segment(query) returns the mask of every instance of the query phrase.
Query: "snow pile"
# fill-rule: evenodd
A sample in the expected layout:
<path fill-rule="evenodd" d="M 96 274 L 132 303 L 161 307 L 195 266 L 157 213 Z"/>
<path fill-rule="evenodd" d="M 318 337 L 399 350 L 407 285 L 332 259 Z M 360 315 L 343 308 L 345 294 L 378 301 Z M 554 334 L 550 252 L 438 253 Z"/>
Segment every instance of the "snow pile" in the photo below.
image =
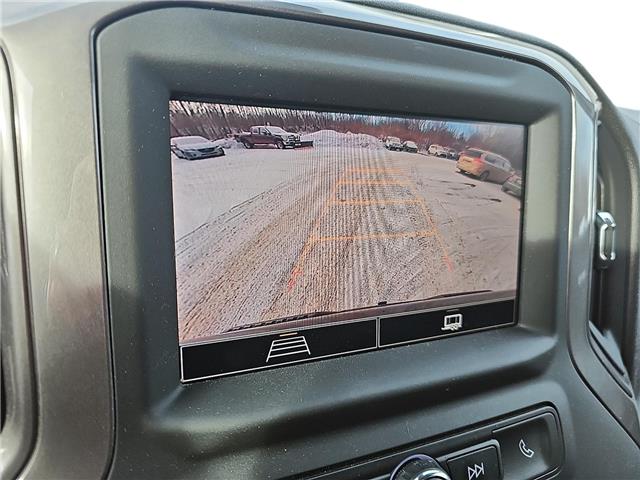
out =
<path fill-rule="evenodd" d="M 359 133 L 355 134 L 351 132 L 343 133 L 337 132 L 333 130 L 321 130 L 313 133 L 302 135 L 300 140 L 305 141 L 313 140 L 314 147 L 327 148 L 362 148 L 376 150 L 380 150 L 384 148 L 383 142 L 377 138 L 371 135 Z"/>
<path fill-rule="evenodd" d="M 219 146 L 226 150 L 229 149 L 243 149 L 246 147 L 242 143 L 238 142 L 235 138 L 230 138 L 226 137 L 228 138 L 219 139 L 212 142 L 214 145 Z"/>

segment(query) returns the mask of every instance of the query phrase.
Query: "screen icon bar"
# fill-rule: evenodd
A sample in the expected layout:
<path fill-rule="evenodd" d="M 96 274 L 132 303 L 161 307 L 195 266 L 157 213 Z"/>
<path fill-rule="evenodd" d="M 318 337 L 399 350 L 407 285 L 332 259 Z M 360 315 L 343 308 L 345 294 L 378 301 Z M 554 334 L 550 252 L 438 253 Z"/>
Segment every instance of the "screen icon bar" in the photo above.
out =
<path fill-rule="evenodd" d="M 266 369 L 289 364 L 305 362 L 417 342 L 514 323 L 515 315 L 515 299 L 505 299 L 496 301 L 416 312 L 404 313 L 305 327 L 276 334 L 271 333 L 184 345 L 180 346 L 182 382 L 187 382 Z"/>

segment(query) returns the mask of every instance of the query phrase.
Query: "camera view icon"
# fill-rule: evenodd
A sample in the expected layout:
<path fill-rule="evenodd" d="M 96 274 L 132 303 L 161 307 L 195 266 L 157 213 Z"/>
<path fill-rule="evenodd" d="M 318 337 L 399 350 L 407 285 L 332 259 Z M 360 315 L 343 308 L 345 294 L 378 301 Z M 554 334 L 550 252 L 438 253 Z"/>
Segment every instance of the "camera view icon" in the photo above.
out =
<path fill-rule="evenodd" d="M 462 328 L 463 323 L 463 319 L 462 314 L 459 313 L 455 314 L 445 315 L 443 323 L 442 331 L 450 331 L 454 332 Z"/>
<path fill-rule="evenodd" d="M 301 354 L 311 355 L 311 353 L 307 342 L 304 336 L 300 335 L 295 334 L 288 334 L 282 335 L 277 339 L 272 341 L 266 360 L 266 364 L 272 359 L 282 357 Z"/>

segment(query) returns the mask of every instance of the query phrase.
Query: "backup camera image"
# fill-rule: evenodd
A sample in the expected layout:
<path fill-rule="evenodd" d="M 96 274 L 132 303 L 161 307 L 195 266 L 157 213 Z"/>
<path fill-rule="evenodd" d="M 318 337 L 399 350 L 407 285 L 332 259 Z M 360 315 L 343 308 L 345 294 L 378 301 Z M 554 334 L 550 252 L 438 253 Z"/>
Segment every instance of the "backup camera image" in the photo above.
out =
<path fill-rule="evenodd" d="M 326 112 L 171 100 L 170 112 L 176 272 L 180 343 L 236 337 L 261 332 L 275 332 L 287 326 L 322 325 L 340 319 L 368 318 L 395 309 L 405 312 L 429 306 L 429 302 L 461 304 L 471 295 L 482 295 L 483 301 L 516 296 L 526 129 L 521 125 Z M 441 329 L 453 331 L 463 327 L 461 314 L 449 314 Z"/>

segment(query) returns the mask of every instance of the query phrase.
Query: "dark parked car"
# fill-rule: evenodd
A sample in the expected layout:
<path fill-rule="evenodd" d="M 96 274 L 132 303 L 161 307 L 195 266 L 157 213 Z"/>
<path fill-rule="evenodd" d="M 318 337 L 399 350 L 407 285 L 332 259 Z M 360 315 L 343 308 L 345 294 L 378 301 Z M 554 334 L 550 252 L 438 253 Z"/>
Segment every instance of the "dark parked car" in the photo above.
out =
<path fill-rule="evenodd" d="M 386 138 L 385 143 L 385 148 L 392 151 L 402 151 L 403 149 L 403 145 L 401 141 L 401 140 L 397 137 L 390 136 Z"/>
<path fill-rule="evenodd" d="M 447 158 L 452 159 L 458 159 L 459 153 L 455 150 L 451 148 L 446 148 L 447 152 Z"/>
<path fill-rule="evenodd" d="M 403 150 L 407 152 L 413 153 L 417 153 L 418 151 L 418 147 L 415 142 L 409 141 L 405 141 L 402 145 Z"/>
<path fill-rule="evenodd" d="M 518 197 L 522 197 L 522 180 L 520 175 L 514 174 L 506 180 L 502 187 L 502 191 L 513 194 Z"/>
<path fill-rule="evenodd" d="M 276 126 L 251 126 L 249 133 L 241 133 L 235 137 L 239 142 L 243 143 L 246 148 L 252 148 L 256 145 L 275 145 L 278 149 L 283 149 L 288 147 L 293 148 L 302 146 L 300 135 L 288 132 L 281 128 Z"/>
<path fill-rule="evenodd" d="M 223 148 L 215 144 L 211 141 L 201 136 L 184 136 L 180 137 L 175 137 L 171 138 L 171 150 L 177 157 L 188 160 L 195 160 L 226 155 Z"/>

